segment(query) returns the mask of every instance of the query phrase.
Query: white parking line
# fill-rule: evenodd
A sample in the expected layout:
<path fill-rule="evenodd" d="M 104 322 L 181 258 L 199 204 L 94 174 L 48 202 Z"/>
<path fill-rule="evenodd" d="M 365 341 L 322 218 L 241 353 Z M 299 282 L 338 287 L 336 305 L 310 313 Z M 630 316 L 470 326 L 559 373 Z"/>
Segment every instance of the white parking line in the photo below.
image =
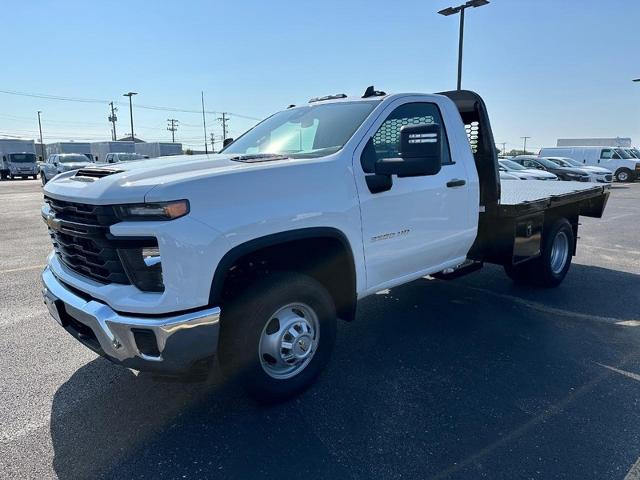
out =
<path fill-rule="evenodd" d="M 632 466 L 625 477 L 624 476 L 624 480 L 640 480 L 640 458 L 638 458 L 638 459 Z"/>
<path fill-rule="evenodd" d="M 43 269 L 45 265 L 33 265 L 33 266 L 14 268 L 15 269 L 0 270 L 0 274 L 10 273 L 15 272 L 25 271 L 39 269 Z"/>
<path fill-rule="evenodd" d="M 548 306 L 541 303 L 535 302 L 511 295 L 497 293 L 493 291 L 471 286 L 463 286 L 466 288 L 484 293 L 485 294 L 511 301 L 526 307 L 545 313 L 575 318 L 583 320 L 588 320 L 616 324 L 622 326 L 636 326 L 640 325 L 640 320 L 633 319 L 623 320 L 617 318 L 602 316 L 572 311 Z"/>
<path fill-rule="evenodd" d="M 632 466 L 624 478 L 624 480 L 640 480 L 640 459 L 639 457 Z M 610 366 L 595 362 L 599 365 L 607 369 L 625 376 L 637 381 L 640 381 L 640 375 L 635 373 L 620 369 Z"/>

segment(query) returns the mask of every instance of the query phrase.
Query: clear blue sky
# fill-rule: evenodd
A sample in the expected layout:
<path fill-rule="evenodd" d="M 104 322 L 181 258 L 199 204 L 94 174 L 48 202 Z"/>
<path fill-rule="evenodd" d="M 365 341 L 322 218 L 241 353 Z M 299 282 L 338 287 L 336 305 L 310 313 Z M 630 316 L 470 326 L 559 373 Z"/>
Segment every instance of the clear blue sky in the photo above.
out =
<path fill-rule="evenodd" d="M 133 103 L 199 110 L 200 90 L 204 90 L 207 109 L 261 118 L 292 103 L 304 103 L 311 97 L 331 93 L 361 94 L 370 83 L 388 92 L 433 92 L 455 88 L 458 18 L 437 16 L 436 11 L 454 3 L 449 0 L 325 1 L 159 1 L 155 2 L 3 1 L 0 90 L 122 101 L 122 92 L 138 91 Z M 640 84 L 630 80 L 640 77 L 640 0 L 492 0 L 489 6 L 467 10 L 463 87 L 479 92 L 487 101 L 497 142 L 508 142 L 508 148 L 521 146 L 522 135 L 529 135 L 532 148 L 554 145 L 557 137 L 588 136 L 630 136 L 640 144 Z M 42 110 L 46 142 L 62 139 L 110 139 L 106 104 L 56 101 L 0 93 L 0 135 L 17 135 L 34 138 L 37 131 L 36 110 Z M 201 115 L 135 108 L 136 134 L 146 140 L 167 140 L 166 118 L 175 117 L 181 122 L 176 140 L 201 149 Z M 235 136 L 252 125 L 253 121 L 231 116 L 230 131 Z M 129 131 L 128 106 L 119 111 L 118 135 Z M 220 126 L 215 114 L 207 115 L 208 128 L 220 136 Z"/>

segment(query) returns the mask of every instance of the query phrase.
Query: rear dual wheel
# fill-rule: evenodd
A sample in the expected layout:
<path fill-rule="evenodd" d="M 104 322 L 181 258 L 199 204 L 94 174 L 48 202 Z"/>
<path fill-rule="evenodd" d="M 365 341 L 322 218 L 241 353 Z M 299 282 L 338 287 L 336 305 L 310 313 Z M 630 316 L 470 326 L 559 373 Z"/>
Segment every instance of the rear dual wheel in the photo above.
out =
<path fill-rule="evenodd" d="M 219 359 L 222 370 L 227 377 L 238 381 L 257 400 L 265 402 L 282 401 L 302 391 L 309 386 L 327 363 L 334 345 L 336 333 L 336 313 L 332 297 L 320 283 L 307 275 L 296 273 L 274 273 L 255 283 L 223 309 L 219 347 Z"/>
<path fill-rule="evenodd" d="M 570 267 L 572 258 L 574 242 L 574 234 L 572 226 L 566 218 L 556 220 L 543 234 L 541 255 L 537 258 L 518 265 L 505 265 L 505 272 L 515 283 L 548 288 L 558 286 L 564 279 Z"/>

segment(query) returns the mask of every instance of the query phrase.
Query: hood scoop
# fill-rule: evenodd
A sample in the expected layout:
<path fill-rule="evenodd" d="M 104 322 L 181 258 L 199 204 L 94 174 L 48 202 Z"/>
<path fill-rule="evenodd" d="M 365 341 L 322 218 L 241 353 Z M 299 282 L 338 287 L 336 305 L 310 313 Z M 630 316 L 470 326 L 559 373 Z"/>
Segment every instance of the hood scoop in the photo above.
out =
<path fill-rule="evenodd" d="M 84 168 L 77 171 L 75 175 L 71 178 L 81 181 L 94 181 L 100 178 L 114 174 L 123 172 L 124 170 L 105 168 Z"/>
<path fill-rule="evenodd" d="M 246 163 L 252 163 L 272 161 L 288 159 L 289 157 L 285 155 L 277 154 L 248 154 L 244 155 L 240 155 L 232 157 L 228 160 Z"/>

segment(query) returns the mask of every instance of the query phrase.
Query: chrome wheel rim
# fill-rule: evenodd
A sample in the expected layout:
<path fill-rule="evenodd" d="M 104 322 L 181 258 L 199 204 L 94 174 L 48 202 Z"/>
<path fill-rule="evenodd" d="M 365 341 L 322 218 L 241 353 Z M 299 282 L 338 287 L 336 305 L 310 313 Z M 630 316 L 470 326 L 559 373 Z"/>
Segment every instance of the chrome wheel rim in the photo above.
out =
<path fill-rule="evenodd" d="M 320 333 L 318 316 L 312 308 L 302 303 L 293 303 L 282 307 L 273 314 L 266 323 L 262 331 L 259 342 L 259 360 L 265 373 L 275 379 L 288 379 L 297 375 L 309 364 L 317 349 Z"/>
<path fill-rule="evenodd" d="M 618 175 L 618 179 L 623 182 L 627 181 L 628 180 L 628 176 L 626 172 L 620 172 Z"/>
<path fill-rule="evenodd" d="M 551 270 L 554 274 L 559 274 L 563 269 L 567 260 L 569 252 L 569 240 L 567 234 L 564 232 L 559 232 L 556 236 L 553 242 L 551 252 L 551 258 L 550 262 Z"/>

